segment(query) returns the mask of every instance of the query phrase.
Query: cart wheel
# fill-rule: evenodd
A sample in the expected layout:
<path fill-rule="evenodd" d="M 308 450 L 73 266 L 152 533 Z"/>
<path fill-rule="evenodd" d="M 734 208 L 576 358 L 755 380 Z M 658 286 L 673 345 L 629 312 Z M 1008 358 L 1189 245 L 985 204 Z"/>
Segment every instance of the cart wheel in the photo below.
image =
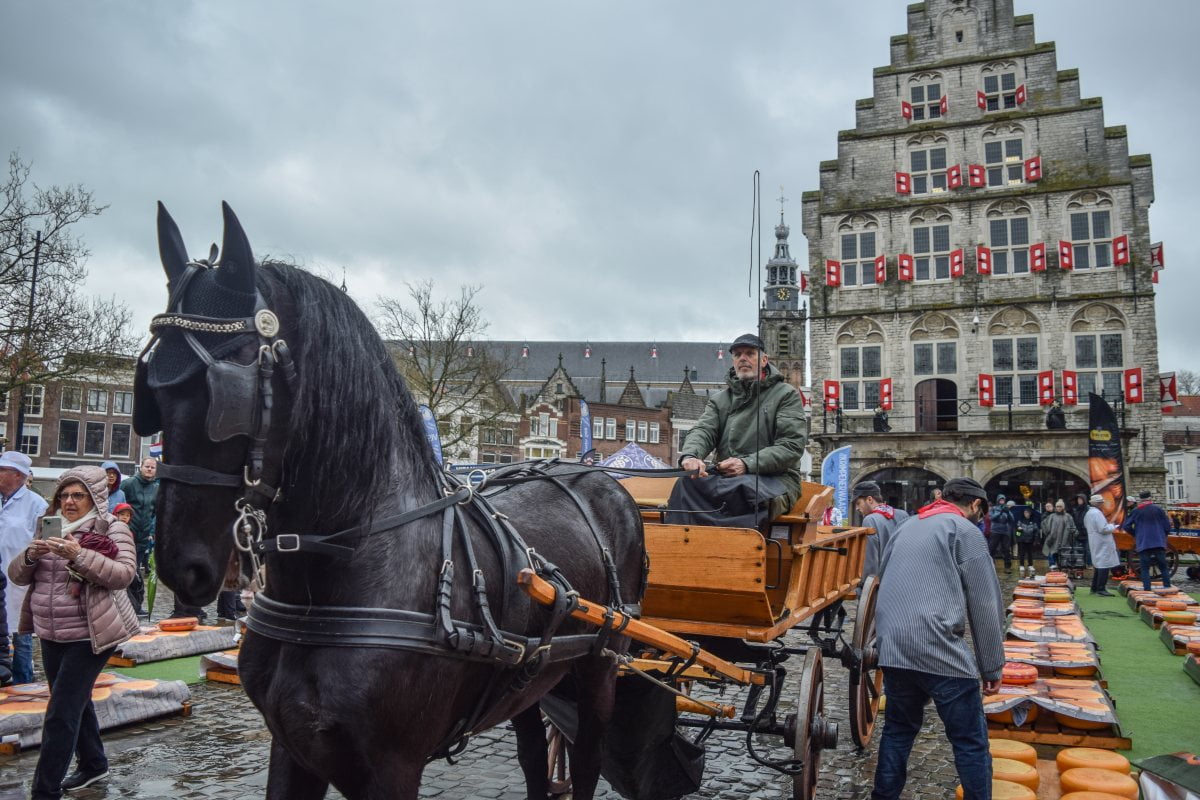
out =
<path fill-rule="evenodd" d="M 561 797 L 571 794 L 572 784 L 568 760 L 568 751 L 569 743 L 567 737 L 549 719 L 544 717 L 543 721 L 546 729 L 548 764 L 548 782 L 549 792 L 552 797 Z"/>
<path fill-rule="evenodd" d="M 801 770 L 793 775 L 793 800 L 812 800 L 815 796 L 822 749 L 836 748 L 838 733 L 837 724 L 827 720 L 824 714 L 823 667 L 819 648 L 812 647 L 806 653 L 795 716 L 794 747 L 794 759 L 802 764 Z"/>
<path fill-rule="evenodd" d="M 882 695 L 883 675 L 878 666 L 877 637 L 875 619 L 878 590 L 878 578 L 872 575 L 862 584 L 851 643 L 852 650 L 861 657 L 859 662 L 850 669 L 849 697 L 851 734 L 855 745 L 860 749 L 867 747 L 871 740 Z"/>

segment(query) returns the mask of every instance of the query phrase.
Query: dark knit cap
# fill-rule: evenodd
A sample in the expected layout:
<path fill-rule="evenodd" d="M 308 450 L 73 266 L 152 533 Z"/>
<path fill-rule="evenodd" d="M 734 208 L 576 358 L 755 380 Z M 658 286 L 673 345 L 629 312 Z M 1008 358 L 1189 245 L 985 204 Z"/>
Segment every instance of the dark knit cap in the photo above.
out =
<path fill-rule="evenodd" d="M 873 497 L 882 500 L 882 490 L 878 483 L 874 481 L 863 481 L 853 486 L 852 499 L 858 499 L 864 497 Z"/>

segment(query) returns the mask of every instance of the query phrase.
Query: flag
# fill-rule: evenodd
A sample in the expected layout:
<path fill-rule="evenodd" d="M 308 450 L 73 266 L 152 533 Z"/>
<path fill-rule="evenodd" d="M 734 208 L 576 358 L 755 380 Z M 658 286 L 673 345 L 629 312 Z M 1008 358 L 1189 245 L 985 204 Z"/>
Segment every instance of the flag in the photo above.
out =
<path fill-rule="evenodd" d="M 973 188 L 986 187 L 986 171 L 984 165 L 974 164 L 968 164 L 968 185 Z"/>
<path fill-rule="evenodd" d="M 826 260 L 826 285 L 832 287 L 839 287 L 841 284 L 841 266 L 840 262 L 833 260 Z"/>
<path fill-rule="evenodd" d="M 913 118 L 913 108 L 910 102 L 901 101 L 901 108 L 902 118 L 910 120 Z"/>
<path fill-rule="evenodd" d="M 1058 244 L 1059 261 L 1061 269 L 1068 270 L 1073 269 L 1073 244 L 1069 241 L 1060 240 Z"/>
<path fill-rule="evenodd" d="M 885 378 L 880 381 L 880 407 L 886 411 L 891 410 L 893 406 L 893 382 L 891 378 Z"/>
<path fill-rule="evenodd" d="M 1127 235 L 1123 235 L 1113 239 L 1112 243 L 1113 261 L 1116 266 L 1125 265 L 1130 262 L 1129 243 L 1129 239 Z"/>
<path fill-rule="evenodd" d="M 1125 401 L 1130 404 L 1143 402 L 1144 398 L 1143 385 L 1143 376 L 1142 369 L 1139 367 L 1125 370 L 1124 375 Z"/>
<path fill-rule="evenodd" d="M 877 256 L 874 262 L 875 268 L 875 276 L 876 284 L 882 284 L 886 282 L 886 256 L 881 254 L 882 255 Z"/>
<path fill-rule="evenodd" d="M 162 459 L 162 441 L 158 442 L 154 442 L 149 445 L 148 453 L 149 457 L 156 459 Z"/>
<path fill-rule="evenodd" d="M 837 410 L 840 400 L 840 384 L 835 380 L 825 380 L 823 385 L 824 391 L 824 406 L 826 411 L 833 411 Z"/>
<path fill-rule="evenodd" d="M 1062 370 L 1062 380 L 1064 404 L 1073 406 L 1078 404 L 1077 373 L 1074 371 Z"/>
<path fill-rule="evenodd" d="M 912 281 L 914 277 L 914 263 L 913 256 L 909 254 L 901 253 L 898 258 L 898 279 L 901 281 Z"/>
<path fill-rule="evenodd" d="M 1151 243 L 1150 253 L 1151 265 L 1154 269 L 1162 269 L 1166 267 L 1163 259 L 1163 242 Z"/>
<path fill-rule="evenodd" d="M 980 407 L 994 407 L 994 376 L 990 374 L 980 373 L 978 376 L 978 387 L 979 403 Z"/>
<path fill-rule="evenodd" d="M 1039 401 L 1041 405 L 1049 405 L 1053 403 L 1054 399 L 1054 374 L 1052 370 L 1049 370 L 1038 373 Z"/>
<path fill-rule="evenodd" d="M 1031 270 L 1035 272 L 1045 271 L 1046 267 L 1046 248 L 1045 244 L 1040 242 L 1032 244 L 1030 250 Z"/>
<path fill-rule="evenodd" d="M 1177 383 L 1175 372 L 1161 373 L 1159 377 L 1160 383 L 1160 400 L 1163 412 L 1170 413 L 1173 407 L 1181 405 L 1178 400 Z"/>
<path fill-rule="evenodd" d="M 988 275 L 992 274 L 992 256 L 991 249 L 980 244 L 977 248 L 977 271 L 979 274 Z"/>
<path fill-rule="evenodd" d="M 1091 478 L 1091 493 L 1100 495 L 1104 500 L 1101 509 L 1110 523 L 1119 524 L 1123 521 L 1125 492 L 1123 460 L 1118 420 L 1110 405 L 1099 395 L 1092 393 L 1089 397 L 1089 422 L 1088 465 Z"/>
<path fill-rule="evenodd" d="M 911 194 L 911 173 L 895 172 L 895 189 L 897 194 Z"/>
<path fill-rule="evenodd" d="M 963 277 L 965 273 L 964 266 L 964 252 L 962 247 L 951 252 L 950 257 L 951 278 Z"/>
<path fill-rule="evenodd" d="M 821 483 L 834 488 L 834 496 L 832 507 L 841 512 L 840 520 L 849 519 L 850 488 L 850 455 L 851 447 L 847 445 L 832 451 L 822 460 L 821 475 Z"/>
<path fill-rule="evenodd" d="M 580 398 L 580 420 L 581 452 L 586 457 L 589 452 L 593 449 L 593 440 L 592 419 L 589 406 L 585 399 Z"/>
<path fill-rule="evenodd" d="M 443 458 L 437 422 L 431 409 L 425 405 L 419 405 L 419 410 L 425 431 L 426 437 L 436 461 L 440 466 L 443 462 Z"/>

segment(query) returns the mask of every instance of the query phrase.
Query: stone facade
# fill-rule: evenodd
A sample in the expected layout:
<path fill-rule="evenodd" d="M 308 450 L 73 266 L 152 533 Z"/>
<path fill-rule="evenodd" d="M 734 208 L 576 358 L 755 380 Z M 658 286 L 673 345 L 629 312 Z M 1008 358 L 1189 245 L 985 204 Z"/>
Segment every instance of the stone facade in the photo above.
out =
<path fill-rule="evenodd" d="M 1156 318 L 1151 278 L 1148 209 L 1154 198 L 1150 156 L 1129 155 L 1125 127 L 1106 127 L 1100 98 L 1081 98 L 1078 71 L 1058 69 L 1054 44 L 1035 41 L 1032 16 L 1013 17 L 1012 0 L 928 0 L 908 8 L 908 33 L 891 39 L 891 64 L 875 69 L 873 97 L 856 102 L 857 127 L 838 134 L 838 158 L 820 166 L 820 189 L 803 195 L 803 230 L 809 241 L 812 383 L 839 382 L 841 420 L 816 408 L 813 437 L 823 448 L 851 442 L 854 480 L 888 469 L 909 467 L 933 473 L 930 482 L 965 474 L 986 483 L 1028 467 L 1061 470 L 1061 492 L 1086 481 L 1088 388 L 1119 404 L 1124 370 L 1138 367 L 1153 391 L 1158 373 Z M 1146 402 L 1121 408 L 1130 491 L 1164 491 L 1162 417 L 1156 390 Z M 1046 431 L 1036 374 L 1053 370 L 1053 396 L 1063 399 L 1062 371 L 1078 372 L 1080 404 L 1067 406 L 1067 431 Z M 892 434 L 869 434 L 880 379 L 893 380 Z M 995 376 L 997 395 L 994 408 L 980 405 L 979 374 Z M 977 249 L 990 248 L 992 275 L 981 274 Z M 1116 251 L 1126 235 L 1130 263 L 1114 267 Z M 836 261 L 841 286 L 827 286 L 827 261 Z M 875 283 L 875 258 L 885 258 L 886 280 Z M 1076 263 L 1068 270 L 1059 254 L 1061 240 Z M 1044 262 L 1038 265 L 1037 244 L 1045 244 Z M 914 279 L 899 280 L 902 265 Z"/>

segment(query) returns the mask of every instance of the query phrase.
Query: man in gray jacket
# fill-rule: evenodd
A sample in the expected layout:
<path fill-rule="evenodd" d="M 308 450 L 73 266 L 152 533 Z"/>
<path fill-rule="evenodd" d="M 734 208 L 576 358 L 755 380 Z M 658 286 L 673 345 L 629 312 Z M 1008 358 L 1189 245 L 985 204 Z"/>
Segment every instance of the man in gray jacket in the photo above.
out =
<path fill-rule="evenodd" d="M 991 762 L 980 688 L 989 694 L 998 692 L 1004 659 L 1004 608 L 998 579 L 985 543 L 976 525 L 989 508 L 985 491 L 975 480 L 955 477 L 944 485 L 942 499 L 920 510 L 918 518 L 908 520 L 886 546 L 882 557 L 880 589 L 876 614 L 880 666 L 884 668 L 885 718 L 871 800 L 897 800 L 906 782 L 908 756 L 922 725 L 924 707 L 932 698 L 953 750 L 957 772 L 964 791 L 964 800 L 985 800 L 991 796 Z M 969 624 L 972 644 L 965 638 Z"/>
<path fill-rule="evenodd" d="M 909 516 L 904 510 L 894 508 L 884 502 L 881 488 L 875 481 L 863 481 L 854 486 L 852 494 L 854 507 L 863 517 L 862 526 L 874 529 L 874 534 L 868 537 L 862 577 L 864 582 L 869 575 L 878 575 L 883 552 L 895 531 Z"/>

